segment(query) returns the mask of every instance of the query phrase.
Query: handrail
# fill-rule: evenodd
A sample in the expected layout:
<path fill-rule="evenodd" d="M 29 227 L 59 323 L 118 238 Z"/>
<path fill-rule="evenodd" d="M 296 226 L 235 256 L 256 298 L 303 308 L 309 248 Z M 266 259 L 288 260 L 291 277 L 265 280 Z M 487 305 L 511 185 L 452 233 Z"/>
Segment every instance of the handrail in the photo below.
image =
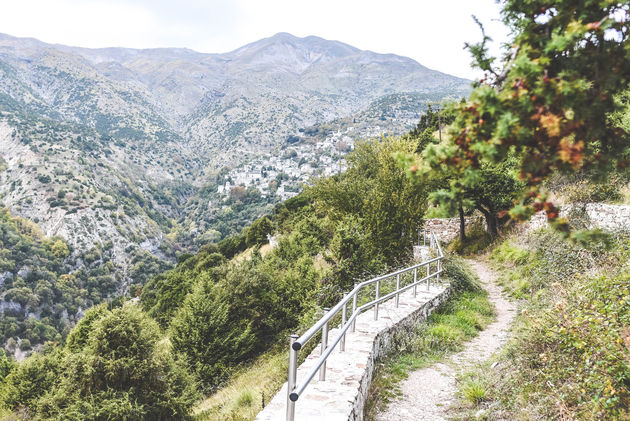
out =
<path fill-rule="evenodd" d="M 400 294 L 414 287 L 414 297 L 417 293 L 417 286 L 425 281 L 429 291 L 431 278 L 436 278 L 438 283 L 443 270 L 441 263 L 443 256 L 442 250 L 438 240 L 433 232 L 423 230 L 425 246 L 427 241 L 427 232 L 429 236 L 429 247 L 436 250 L 438 257 L 356 284 L 352 291 L 347 294 L 331 309 L 324 308 L 325 313 L 318 321 L 299 337 L 292 334 L 290 338 L 289 361 L 289 368 L 287 390 L 287 406 L 286 421 L 294 421 L 295 404 L 318 371 L 320 381 L 324 381 L 326 372 L 326 360 L 337 345 L 341 343 L 340 350 L 345 352 L 345 338 L 348 330 L 355 331 L 356 320 L 359 315 L 370 308 L 374 308 L 374 320 L 378 319 L 379 304 L 392 298 L 396 299 L 396 307 L 398 307 Z M 321 354 L 317 362 L 302 382 L 297 386 L 297 374 L 298 352 L 309 340 L 322 330 Z M 376 283 L 375 299 L 369 302 L 357 307 L 357 298 L 359 290 Z M 331 343 L 328 343 L 328 329 L 330 321 L 342 310 L 342 320 L 339 331 Z M 380 297 L 380 281 L 387 280 L 396 276 L 396 289 L 384 296 Z M 400 286 L 400 275 L 414 271 L 414 282 L 403 287 Z M 427 275 L 418 280 L 418 268 L 427 266 Z M 352 299 L 352 314 L 347 318 L 347 305 Z M 431 264 L 437 262 L 436 272 L 431 272 Z"/>

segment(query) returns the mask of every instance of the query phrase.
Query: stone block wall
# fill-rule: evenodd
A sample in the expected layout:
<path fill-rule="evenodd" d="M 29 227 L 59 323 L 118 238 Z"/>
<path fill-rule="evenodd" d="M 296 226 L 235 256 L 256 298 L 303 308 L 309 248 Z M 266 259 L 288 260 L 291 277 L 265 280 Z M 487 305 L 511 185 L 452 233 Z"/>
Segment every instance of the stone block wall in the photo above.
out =
<path fill-rule="evenodd" d="M 424 220 L 424 228 L 433 232 L 434 232 L 441 242 L 449 242 L 455 239 L 459 236 L 460 222 L 459 218 L 433 218 Z M 475 225 L 480 224 L 485 227 L 482 217 L 478 216 L 465 217 L 465 222 L 466 230 L 468 230 Z"/>
<path fill-rule="evenodd" d="M 583 214 L 587 217 L 589 224 L 589 228 L 599 228 L 603 230 L 614 232 L 630 232 L 630 205 L 620 205 L 600 203 L 589 203 L 585 204 L 576 203 L 560 206 L 560 217 L 570 216 L 572 213 L 579 214 Z M 450 242 L 459 236 L 459 218 L 435 218 L 424 220 L 425 228 L 434 232 L 442 242 Z M 533 215 L 530 221 L 519 225 L 521 230 L 525 232 L 548 226 L 545 211 Z M 485 229 L 485 223 L 483 217 L 478 216 L 466 217 L 466 230 L 477 224 L 481 224 Z"/>
<path fill-rule="evenodd" d="M 576 203 L 561 206 L 560 213 L 561 217 L 571 216 L 571 214 L 579 215 L 582 214 L 586 217 L 589 229 L 598 228 L 606 231 L 617 232 L 630 232 L 630 205 L 620 205 L 600 203 L 592 203 L 582 204 Z M 533 230 L 548 226 L 545 212 L 540 212 L 532 217 L 529 222 L 523 224 L 523 230 Z"/>

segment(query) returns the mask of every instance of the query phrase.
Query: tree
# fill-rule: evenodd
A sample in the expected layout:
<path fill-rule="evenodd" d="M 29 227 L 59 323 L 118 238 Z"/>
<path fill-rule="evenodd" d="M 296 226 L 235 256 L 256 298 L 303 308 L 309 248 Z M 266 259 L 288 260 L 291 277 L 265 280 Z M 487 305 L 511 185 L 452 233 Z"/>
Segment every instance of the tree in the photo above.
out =
<path fill-rule="evenodd" d="M 168 345 L 160 342 L 162 338 L 158 325 L 134 305 L 127 305 L 114 309 L 95 321 L 81 352 L 64 354 L 54 379 L 54 384 L 47 387 L 47 393 L 41 395 L 34 407 L 39 416 L 46 419 L 108 419 L 115 420 L 132 419 L 165 420 L 186 418 L 193 405 L 198 399 L 195 380 L 186 370 L 181 361 L 175 358 Z"/>
<path fill-rule="evenodd" d="M 12 409 L 23 408 L 33 408 L 38 398 L 43 395 L 52 388 L 61 370 L 60 363 L 62 356 L 60 351 L 44 354 L 36 353 L 26 359 L 11 371 L 6 378 L 2 386 L 2 397 L 5 405 Z"/>
<path fill-rule="evenodd" d="M 469 180 L 465 183 L 454 173 L 449 176 L 449 172 L 440 172 L 436 174 L 443 174 L 443 179 L 448 185 L 430 195 L 431 199 L 446 206 L 452 212 L 458 211 L 460 219 L 460 240 L 465 238 L 465 230 L 464 209 L 476 209 L 482 213 L 486 222 L 486 230 L 493 238 L 498 236 L 498 230 L 506 218 L 507 212 L 512 206 L 523 187 L 523 183 L 515 175 L 515 161 L 512 159 L 498 164 L 488 164 L 484 163 L 477 173 L 473 183 Z"/>
<path fill-rule="evenodd" d="M 188 295 L 182 308 L 172 321 L 172 338 L 174 349 L 184 354 L 188 365 L 201 381 L 204 390 L 210 390 L 226 377 L 230 368 L 250 355 L 256 344 L 252 334 L 251 320 L 239 317 L 234 313 L 230 311 L 232 307 L 225 294 L 215 291 L 216 287 L 212 283 L 201 281 L 195 288 L 192 293 Z"/>
<path fill-rule="evenodd" d="M 66 258 L 69 254 L 69 250 L 67 245 L 65 241 L 64 240 L 59 238 L 60 239 L 55 239 L 51 246 L 50 245 L 51 253 L 56 257 L 62 259 Z"/>
<path fill-rule="evenodd" d="M 246 240 L 247 246 L 250 247 L 255 245 L 259 245 L 263 244 L 267 242 L 267 234 L 269 234 L 273 231 L 274 227 L 273 223 L 268 216 L 263 216 L 265 217 L 260 218 L 253 222 L 247 231 Z"/>
<path fill-rule="evenodd" d="M 8 357 L 4 349 L 0 349 L 0 383 L 3 382 L 6 377 L 15 367 L 15 363 L 12 359 Z"/>
<path fill-rule="evenodd" d="M 375 254 L 370 242 L 360 221 L 355 215 L 349 215 L 337 224 L 334 237 L 331 242 L 330 246 L 332 261 L 335 266 L 335 274 L 339 286 L 342 290 L 347 291 L 352 290 L 354 282 L 359 282 L 366 279 L 366 268 L 371 268 L 371 260 L 375 258 Z"/>
<path fill-rule="evenodd" d="M 349 167 L 343 174 L 318 181 L 310 190 L 318 211 L 329 216 L 335 224 L 350 215 L 360 216 L 361 224 L 372 249 L 377 250 L 385 262 L 393 264 L 400 260 L 415 239 L 418 230 L 422 225 L 422 218 L 428 202 L 428 191 L 431 187 L 426 184 L 410 182 L 394 156 L 400 154 L 411 154 L 416 151 L 417 142 L 410 138 L 385 138 L 380 141 L 364 142 L 357 143 L 353 152 L 345 156 Z"/>
<path fill-rule="evenodd" d="M 229 194 L 230 198 L 230 201 L 233 203 L 238 202 L 242 202 L 245 198 L 247 194 L 247 190 L 245 187 L 241 186 L 236 186 L 231 189 Z"/>
<path fill-rule="evenodd" d="M 249 261 L 244 261 L 225 267 L 220 281 L 215 283 L 202 279 L 197 284 L 171 323 L 172 342 L 175 350 L 183 354 L 190 369 L 198 375 L 205 391 L 212 390 L 225 378 L 236 365 L 267 348 L 276 341 L 279 333 L 296 327 L 307 303 L 311 302 L 311 295 L 315 288 L 316 273 L 311 259 L 299 258 L 289 266 L 288 261 L 272 254 L 263 261 L 258 253 Z M 275 251 L 286 247 L 287 240 L 283 240 Z"/>
<path fill-rule="evenodd" d="M 409 136 L 418 140 L 418 146 L 416 152 L 422 152 L 429 144 L 438 142 L 438 139 L 435 138 L 434 133 L 440 129 L 440 126 L 445 127 L 452 123 L 455 117 L 452 107 L 442 106 L 443 110 L 434 111 L 431 105 L 428 103 L 426 113 L 422 115 L 417 125 L 409 132 Z"/>
<path fill-rule="evenodd" d="M 102 304 L 88 309 L 83 317 L 72 330 L 69 334 L 66 340 L 66 348 L 71 352 L 79 352 L 84 348 L 88 341 L 89 336 L 94 327 L 94 324 L 102 317 L 107 314 L 106 304 Z"/>
<path fill-rule="evenodd" d="M 464 193 L 464 203 L 471 202 L 474 208 L 478 210 L 483 214 L 486 221 L 487 231 L 492 237 L 498 236 L 498 229 L 502 223 L 505 215 L 512 205 L 522 187 L 522 183 L 513 175 L 508 163 L 501 163 L 496 165 L 483 164 L 480 173 L 480 178 L 478 182 L 468 186 Z"/>
<path fill-rule="evenodd" d="M 509 215 L 518 220 L 528 219 L 535 211 L 544 210 L 554 226 L 567 231 L 567 222 L 559 219 L 558 209 L 547 198 L 541 183 L 553 172 L 570 173 L 589 167 L 599 177 L 604 177 L 616 168 L 628 168 L 630 159 L 628 130 L 610 123 L 608 116 L 623 109 L 623 104 L 615 99 L 627 88 L 630 81 L 629 14 L 630 5 L 626 2 L 591 0 L 572 1 L 564 0 L 506 0 L 503 9 L 503 20 L 512 29 L 514 36 L 507 57 L 502 66 L 496 66 L 497 59 L 488 55 L 486 33 L 480 43 L 468 46 L 474 57 L 476 66 L 485 72 L 485 77 L 477 83 L 469 99 L 455 107 L 456 118 L 450 130 L 452 143 L 441 147 L 439 153 L 434 153 L 429 161 L 433 169 L 445 165 L 451 168 L 462 182 L 450 187 L 456 196 L 477 182 L 485 164 L 494 164 L 504 160 L 511 154 L 517 157 L 519 177 L 526 183 L 520 204 L 512 207 Z"/>

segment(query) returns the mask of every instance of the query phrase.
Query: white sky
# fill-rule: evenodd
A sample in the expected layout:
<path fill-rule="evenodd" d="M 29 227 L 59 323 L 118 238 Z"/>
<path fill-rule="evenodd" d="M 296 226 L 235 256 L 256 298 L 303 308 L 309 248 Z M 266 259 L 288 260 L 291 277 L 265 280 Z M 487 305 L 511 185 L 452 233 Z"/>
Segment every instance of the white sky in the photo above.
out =
<path fill-rule="evenodd" d="M 481 75 L 470 67 L 470 54 L 463 50 L 464 42 L 478 42 L 482 35 L 470 15 L 475 15 L 484 23 L 487 33 L 498 43 L 507 41 L 508 31 L 498 20 L 500 7 L 492 0 L 221 0 L 3 0 L 0 12 L 0 32 L 19 37 L 33 37 L 46 42 L 85 47 L 129 47 L 133 48 L 184 47 L 207 53 L 223 53 L 278 32 L 288 32 L 298 36 L 316 35 L 328 39 L 338 40 L 360 48 L 382 53 L 393 53 L 413 58 L 427 67 L 470 79 Z"/>

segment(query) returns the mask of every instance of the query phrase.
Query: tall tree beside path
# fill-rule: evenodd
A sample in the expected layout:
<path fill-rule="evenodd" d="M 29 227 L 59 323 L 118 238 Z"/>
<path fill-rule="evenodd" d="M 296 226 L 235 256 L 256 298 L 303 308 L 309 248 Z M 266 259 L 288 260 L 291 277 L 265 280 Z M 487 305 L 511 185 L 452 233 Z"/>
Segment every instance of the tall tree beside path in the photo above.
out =
<path fill-rule="evenodd" d="M 610 116 L 621 111 L 625 104 L 620 99 L 630 83 L 629 3 L 625 1 L 601 0 L 504 0 L 502 18 L 512 31 L 513 40 L 502 60 L 490 56 L 486 45 L 490 39 L 483 31 L 483 39 L 480 43 L 467 46 L 474 58 L 474 65 L 484 71 L 485 75 L 475 86 L 468 100 L 454 105 L 456 118 L 449 131 L 449 142 L 429 146 L 424 153 L 424 161 L 430 169 L 447 168 L 454 176 L 445 198 L 463 198 L 466 191 L 474 187 L 485 168 L 515 156 L 517 160 L 517 173 L 524 183 L 521 200 L 512 206 L 509 214 L 513 219 L 526 220 L 536 211 L 545 210 L 549 221 L 557 228 L 567 231 L 567 222 L 559 217 L 558 209 L 548 199 L 542 183 L 552 172 L 571 173 L 588 168 L 596 177 L 604 178 L 613 171 L 630 167 L 630 138 L 625 126 L 612 123 Z M 415 177 L 423 173 L 412 157 L 400 158 Z"/>

